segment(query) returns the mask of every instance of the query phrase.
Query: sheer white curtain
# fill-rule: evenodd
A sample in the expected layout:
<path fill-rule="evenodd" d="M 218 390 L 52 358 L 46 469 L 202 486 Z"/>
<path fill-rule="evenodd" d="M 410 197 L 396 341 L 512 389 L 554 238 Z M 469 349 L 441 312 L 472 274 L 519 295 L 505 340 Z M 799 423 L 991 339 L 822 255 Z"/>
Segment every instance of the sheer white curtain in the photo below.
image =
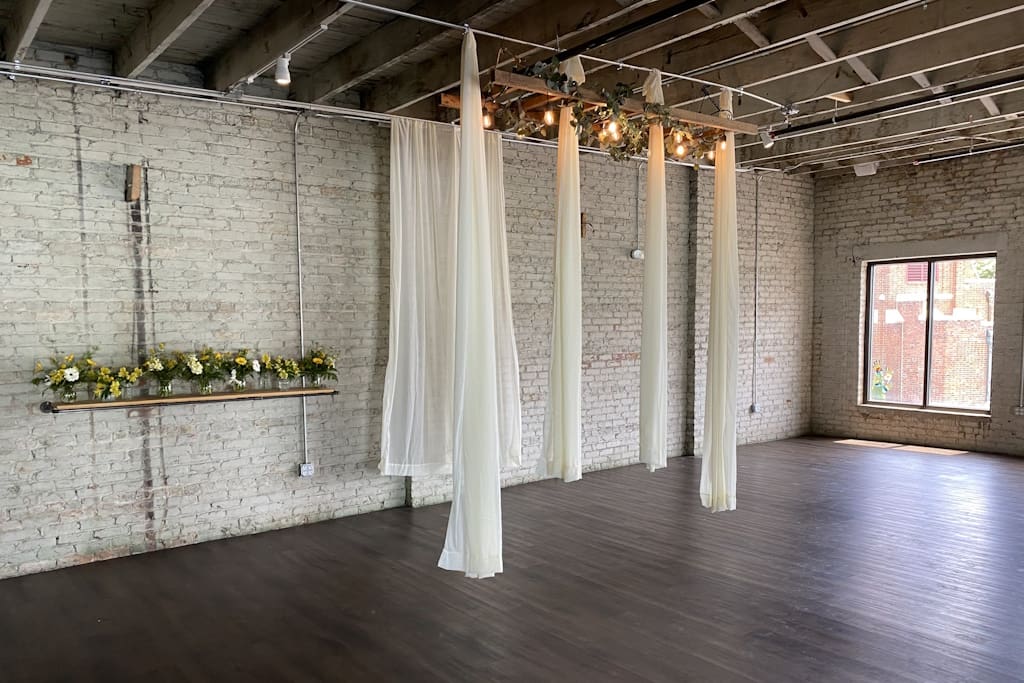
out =
<path fill-rule="evenodd" d="M 499 331 L 506 329 L 499 317 L 505 314 L 509 298 L 500 291 L 502 273 L 507 277 L 507 266 L 495 265 L 496 242 L 501 225 L 491 219 L 491 210 L 495 198 L 487 180 L 487 167 L 475 38 L 472 32 L 465 33 L 462 56 L 461 114 L 462 133 L 460 159 L 456 257 L 455 357 L 453 452 L 453 499 L 444 549 L 438 563 L 442 568 L 464 572 L 470 578 L 488 578 L 502 571 L 502 542 L 500 476 L 503 442 L 501 434 L 503 403 L 499 396 L 506 369 L 499 358 L 499 350 L 515 343 L 510 339 L 498 340 Z M 510 319 L 506 330 L 512 332 Z"/>
<path fill-rule="evenodd" d="M 383 404 L 380 471 L 385 475 L 418 476 L 451 473 L 453 417 L 456 235 L 459 176 L 459 129 L 449 125 L 401 118 L 392 121 L 390 208 L 391 217 L 390 334 Z M 499 134 L 487 134 L 485 142 L 488 213 L 493 229 L 490 256 L 494 276 L 495 338 L 499 376 L 500 451 L 504 465 L 517 466 L 521 458 L 521 421 L 518 361 L 512 323 L 505 231 L 502 148 Z"/>
<path fill-rule="evenodd" d="M 705 405 L 705 416 L 700 493 L 702 504 L 713 511 L 732 510 L 736 508 L 736 397 L 738 342 L 738 261 L 735 150 L 734 133 L 727 133 L 724 148 L 715 151 L 715 187 L 712 241 L 711 284 L 711 303 Z M 723 116 L 732 117 L 732 93 L 726 90 L 720 94 L 720 107 Z"/>
<path fill-rule="evenodd" d="M 582 475 L 581 424 L 582 307 L 581 222 L 579 152 L 577 132 L 572 122 L 571 107 L 562 107 L 560 113 L 556 183 L 556 214 L 554 260 L 554 301 L 552 323 L 552 345 L 549 369 L 549 393 L 546 411 L 543 448 L 537 472 L 544 477 L 560 477 L 567 482 L 579 480 Z M 585 79 L 579 57 L 568 60 L 562 65 L 563 71 L 580 84 Z"/>
<path fill-rule="evenodd" d="M 649 133 L 646 217 L 644 247 L 645 253 L 642 306 L 640 409 L 640 459 L 652 471 L 666 466 L 667 384 L 667 224 L 665 166 L 663 129 L 661 125 L 651 123 Z M 647 102 L 664 104 L 660 71 L 652 70 L 644 84 L 643 91 Z"/>

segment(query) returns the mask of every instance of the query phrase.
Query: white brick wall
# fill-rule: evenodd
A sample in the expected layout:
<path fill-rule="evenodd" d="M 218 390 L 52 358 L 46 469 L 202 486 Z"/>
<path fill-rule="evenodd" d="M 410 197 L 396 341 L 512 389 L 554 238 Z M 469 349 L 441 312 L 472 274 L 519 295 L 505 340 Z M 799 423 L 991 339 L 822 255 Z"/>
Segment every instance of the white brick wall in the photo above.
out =
<path fill-rule="evenodd" d="M 0 488 L 0 577 L 402 505 L 442 500 L 451 494 L 445 480 L 413 481 L 378 476 L 380 402 L 387 348 L 388 252 L 388 130 L 374 124 L 311 118 L 300 129 L 307 337 L 341 350 L 339 395 L 309 400 L 309 449 L 318 474 L 309 480 L 295 476 L 300 454 L 299 403 L 293 399 L 44 416 L 38 410 L 39 394 L 28 382 L 34 361 L 57 350 L 77 351 L 94 344 L 103 359 L 130 361 L 138 344 L 253 346 L 271 352 L 294 352 L 298 346 L 292 167 L 292 115 L 21 79 L 0 82 Z M 636 233 L 636 165 L 583 156 L 583 205 L 592 225 L 584 243 L 584 438 L 587 470 L 636 462 L 641 264 L 627 259 Z M 806 357 L 810 261 L 809 182 L 772 178 L 774 200 L 762 202 L 761 416 L 740 416 L 744 442 L 806 431 L 808 383 Z M 530 480 L 541 443 L 549 347 L 555 154 L 550 150 L 509 144 L 505 149 L 510 265 L 523 390 L 525 467 L 505 474 L 506 485 Z M 706 309 L 709 175 L 674 166 L 669 170 L 670 262 L 670 455 L 692 452 L 693 429 L 686 423 L 704 389 L 692 379 L 704 364 L 692 341 L 706 346 L 706 320 L 687 292 L 697 290 Z M 125 164 L 148 164 L 148 228 L 132 234 L 123 193 Z M 746 331 L 750 312 L 752 179 L 741 179 L 741 233 Z M 749 359 L 741 367 L 741 408 L 748 406 Z M 84 56 L 78 64 L 103 72 L 102 54 Z M 182 72 L 183 82 L 193 83 L 198 75 Z"/>
<path fill-rule="evenodd" d="M 851 176 L 822 179 L 816 184 L 813 414 L 812 429 L 817 433 L 947 447 L 1023 454 L 1024 418 L 1013 416 L 1020 384 L 1021 327 L 1024 291 L 1024 154 L 1015 151 L 918 166 L 900 167 L 862 178 Z M 995 236 L 1007 245 L 998 253 L 993 344 L 993 373 L 991 418 L 859 407 L 864 298 L 864 250 L 917 242 L 924 253 L 930 253 L 928 244 L 953 239 L 990 239 Z"/>

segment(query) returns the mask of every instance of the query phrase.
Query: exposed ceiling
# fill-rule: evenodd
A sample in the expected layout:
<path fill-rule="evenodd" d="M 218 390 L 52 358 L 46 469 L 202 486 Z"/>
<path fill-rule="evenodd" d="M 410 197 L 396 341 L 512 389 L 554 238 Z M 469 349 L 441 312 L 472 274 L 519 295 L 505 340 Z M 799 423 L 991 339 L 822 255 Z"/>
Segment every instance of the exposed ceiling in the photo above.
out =
<path fill-rule="evenodd" d="M 768 149 L 753 135 L 740 138 L 741 163 L 799 173 L 849 173 L 854 164 L 897 165 L 1024 142 L 1024 48 L 1024 3 L 1007 0 L 719 0 L 715 2 L 680 2 L 676 0 L 368 0 L 372 4 L 563 49 L 592 44 L 583 54 L 728 86 L 739 92 L 735 116 L 770 131 L 777 141 Z M 285 52 L 292 51 L 291 99 L 321 103 L 359 101 L 364 109 L 433 118 L 439 116 L 440 93 L 453 92 L 458 84 L 460 31 L 336 0 L 0 0 L 0 26 L 7 60 L 30 57 L 32 43 L 47 43 L 110 52 L 113 75 L 137 77 L 155 60 L 191 65 L 201 70 L 207 88 L 223 91 L 245 86 L 246 79 Z M 666 104 L 708 111 L 715 88 L 667 75 Z M 516 53 L 532 61 L 551 54 L 483 35 L 478 38 L 480 67 L 487 70 Z M 595 90 L 622 81 L 638 89 L 646 73 L 585 60 L 588 86 Z M 628 33 L 621 30 L 644 18 L 668 17 Z M 750 95 L 793 106 L 790 115 Z"/>

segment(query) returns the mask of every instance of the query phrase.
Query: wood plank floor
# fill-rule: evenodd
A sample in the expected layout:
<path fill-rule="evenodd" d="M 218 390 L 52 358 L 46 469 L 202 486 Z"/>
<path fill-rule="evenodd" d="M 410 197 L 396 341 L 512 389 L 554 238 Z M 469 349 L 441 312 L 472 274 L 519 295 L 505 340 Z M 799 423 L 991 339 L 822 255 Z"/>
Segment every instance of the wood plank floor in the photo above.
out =
<path fill-rule="evenodd" d="M 494 580 L 474 581 L 435 568 L 445 529 L 447 506 L 396 510 L 0 581 L 0 681 L 711 681 L 1024 681 L 1024 458 L 937 454 L 805 438 L 744 447 L 739 457 L 739 511 L 709 515 L 698 503 L 699 460 L 684 457 L 653 476 L 640 466 L 588 474 L 578 483 L 541 482 L 504 491 L 506 573 Z"/>

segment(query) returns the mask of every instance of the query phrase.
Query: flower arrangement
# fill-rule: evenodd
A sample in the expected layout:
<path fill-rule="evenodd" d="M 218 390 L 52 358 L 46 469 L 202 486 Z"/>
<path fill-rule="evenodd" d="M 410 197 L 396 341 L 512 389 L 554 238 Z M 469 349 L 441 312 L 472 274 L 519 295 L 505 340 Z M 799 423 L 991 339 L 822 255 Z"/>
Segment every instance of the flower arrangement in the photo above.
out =
<path fill-rule="evenodd" d="M 247 378 L 255 374 L 259 374 L 262 368 L 259 359 L 250 359 L 248 356 L 249 350 L 243 348 L 234 353 L 227 356 L 223 363 L 224 370 L 228 375 L 228 383 L 232 390 L 239 391 L 244 390 Z"/>
<path fill-rule="evenodd" d="M 180 375 L 179 354 L 166 351 L 165 345 L 161 343 L 156 349 L 151 349 L 142 364 L 145 374 L 153 377 L 159 382 L 159 396 L 166 396 L 172 395 L 172 381 Z"/>
<path fill-rule="evenodd" d="M 278 384 L 278 388 L 282 388 L 287 387 L 289 383 L 300 376 L 301 370 L 298 362 L 294 359 L 278 356 L 273 358 L 267 357 L 265 364 L 269 371 L 276 377 Z"/>
<path fill-rule="evenodd" d="M 215 351 L 209 347 L 205 347 L 196 353 L 179 353 L 180 376 L 183 379 L 197 382 L 199 394 L 211 394 L 213 390 L 213 381 L 222 379 L 225 375 L 223 364 L 223 354 Z"/>
<path fill-rule="evenodd" d="M 76 400 L 78 384 L 87 380 L 88 374 L 95 365 L 91 350 L 76 359 L 75 354 L 51 356 L 49 368 L 41 362 L 37 362 L 35 366 L 36 375 L 31 381 L 34 385 L 43 387 L 43 391 L 50 390 L 63 402 L 72 402 Z"/>
<path fill-rule="evenodd" d="M 894 375 L 893 371 L 885 367 L 877 360 L 872 363 L 873 370 L 872 387 L 872 398 L 875 400 L 884 400 L 891 387 Z"/>
<path fill-rule="evenodd" d="M 214 381 L 226 379 L 232 390 L 243 391 L 249 379 L 261 374 L 276 381 L 277 389 L 283 389 L 298 377 L 308 377 L 312 386 L 321 386 L 325 379 L 337 379 L 335 353 L 317 344 L 301 359 L 263 354 L 259 357 L 250 357 L 251 351 L 245 348 L 229 353 L 206 347 L 194 352 L 170 351 L 163 343 L 148 351 L 138 367 L 127 366 L 99 365 L 93 358 L 93 349 L 81 355 L 61 354 L 50 357 L 49 363 L 37 362 L 31 382 L 45 391 L 52 391 L 59 402 L 68 403 L 76 400 L 78 388 L 87 383 L 92 384 L 91 393 L 95 398 L 105 400 L 124 398 L 127 390 L 149 377 L 159 383 L 159 397 L 171 396 L 174 379 L 198 384 L 200 394 L 211 394 Z"/>
<path fill-rule="evenodd" d="M 337 380 L 336 362 L 334 352 L 315 343 L 310 351 L 305 355 L 299 363 L 300 371 L 303 376 L 309 378 L 313 386 L 320 386 L 327 379 Z"/>

